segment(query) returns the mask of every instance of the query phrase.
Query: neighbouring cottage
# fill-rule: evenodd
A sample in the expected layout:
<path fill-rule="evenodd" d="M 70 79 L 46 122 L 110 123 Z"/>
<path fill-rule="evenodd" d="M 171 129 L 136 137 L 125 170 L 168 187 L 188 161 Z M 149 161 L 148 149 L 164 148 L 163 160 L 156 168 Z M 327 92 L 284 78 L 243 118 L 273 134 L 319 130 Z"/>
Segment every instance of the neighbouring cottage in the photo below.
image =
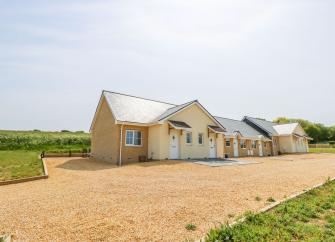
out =
<path fill-rule="evenodd" d="M 197 100 L 178 105 L 107 91 L 103 91 L 91 126 L 92 142 L 91 153 L 94 158 L 120 165 L 149 159 L 153 160 L 176 159 L 217 158 L 251 156 L 261 156 L 276 155 L 280 153 L 308 152 L 308 137 L 299 124 L 280 125 L 264 120 L 246 117 L 241 121 L 212 116 Z"/>

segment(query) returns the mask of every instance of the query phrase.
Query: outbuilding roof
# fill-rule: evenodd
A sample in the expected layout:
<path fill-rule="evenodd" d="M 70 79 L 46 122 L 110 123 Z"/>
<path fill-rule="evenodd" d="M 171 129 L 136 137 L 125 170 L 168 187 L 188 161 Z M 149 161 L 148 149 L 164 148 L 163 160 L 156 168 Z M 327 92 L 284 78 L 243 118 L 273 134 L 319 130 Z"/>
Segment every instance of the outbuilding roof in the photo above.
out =
<path fill-rule="evenodd" d="M 297 123 L 291 123 L 287 124 L 282 124 L 273 126 L 273 127 L 279 135 L 289 135 L 293 134 L 295 130 L 299 124 Z"/>
<path fill-rule="evenodd" d="M 259 135 L 263 135 L 255 129 L 250 126 L 246 123 L 242 121 L 219 117 L 216 116 L 215 118 L 221 123 L 221 125 L 225 127 L 226 130 L 224 135 L 231 136 L 235 135 L 236 132 L 240 133 L 243 137 L 253 137 L 257 138 L 261 136 Z"/>

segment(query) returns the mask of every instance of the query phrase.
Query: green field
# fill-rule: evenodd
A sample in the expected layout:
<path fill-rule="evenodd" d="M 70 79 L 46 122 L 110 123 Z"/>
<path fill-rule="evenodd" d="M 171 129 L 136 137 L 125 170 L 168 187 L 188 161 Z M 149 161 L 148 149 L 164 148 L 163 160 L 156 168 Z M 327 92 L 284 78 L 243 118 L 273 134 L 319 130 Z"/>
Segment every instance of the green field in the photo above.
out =
<path fill-rule="evenodd" d="M 335 153 L 335 148 L 309 148 L 309 152 L 312 153 Z"/>
<path fill-rule="evenodd" d="M 335 181 L 329 182 L 317 189 L 312 190 L 294 199 L 288 201 L 268 212 L 259 214 L 247 213 L 245 221 L 237 224 L 231 227 L 224 225 L 218 228 L 213 229 L 206 235 L 206 242 L 223 241 L 301 241 L 335 241 Z"/>
<path fill-rule="evenodd" d="M 47 150 L 72 149 L 86 149 L 90 147 L 90 136 L 88 133 L 78 132 L 52 132 L 30 131 L 0 131 L 0 150 L 34 150 L 38 151 Z"/>
<path fill-rule="evenodd" d="M 30 131 L 6 131 L 0 130 L 0 180 L 7 180 L 42 175 L 43 171 L 42 163 L 38 156 L 42 151 L 53 152 L 60 152 L 64 151 L 81 152 L 90 148 L 90 136 L 88 133 L 78 132 L 52 132 Z"/>

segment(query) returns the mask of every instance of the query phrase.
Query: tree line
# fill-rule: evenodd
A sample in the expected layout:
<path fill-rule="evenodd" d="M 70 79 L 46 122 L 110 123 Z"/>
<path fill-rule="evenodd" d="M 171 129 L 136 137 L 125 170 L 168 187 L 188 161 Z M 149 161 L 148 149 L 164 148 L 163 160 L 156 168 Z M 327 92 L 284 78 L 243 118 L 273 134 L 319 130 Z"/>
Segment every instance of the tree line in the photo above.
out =
<path fill-rule="evenodd" d="M 280 117 L 274 120 L 274 122 L 281 124 L 292 123 L 296 123 L 294 122 L 300 123 L 300 124 L 304 129 L 307 134 L 314 139 L 310 142 L 312 143 L 326 143 L 335 144 L 335 125 L 330 127 L 323 125 L 325 124 L 318 123 L 314 123 L 307 120 L 301 119 L 288 118 L 284 117 Z"/>

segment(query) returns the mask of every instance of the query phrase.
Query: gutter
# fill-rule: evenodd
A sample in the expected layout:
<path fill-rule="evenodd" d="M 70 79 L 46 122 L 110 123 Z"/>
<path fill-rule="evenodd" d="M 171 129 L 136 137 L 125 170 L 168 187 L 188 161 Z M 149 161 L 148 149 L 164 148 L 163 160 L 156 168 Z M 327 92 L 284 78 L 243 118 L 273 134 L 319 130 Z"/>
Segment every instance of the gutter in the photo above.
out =
<path fill-rule="evenodd" d="M 119 156 L 119 160 L 118 165 L 121 166 L 122 164 L 122 152 L 123 136 L 123 126 L 125 125 L 121 124 L 120 129 L 120 143 Z"/>

